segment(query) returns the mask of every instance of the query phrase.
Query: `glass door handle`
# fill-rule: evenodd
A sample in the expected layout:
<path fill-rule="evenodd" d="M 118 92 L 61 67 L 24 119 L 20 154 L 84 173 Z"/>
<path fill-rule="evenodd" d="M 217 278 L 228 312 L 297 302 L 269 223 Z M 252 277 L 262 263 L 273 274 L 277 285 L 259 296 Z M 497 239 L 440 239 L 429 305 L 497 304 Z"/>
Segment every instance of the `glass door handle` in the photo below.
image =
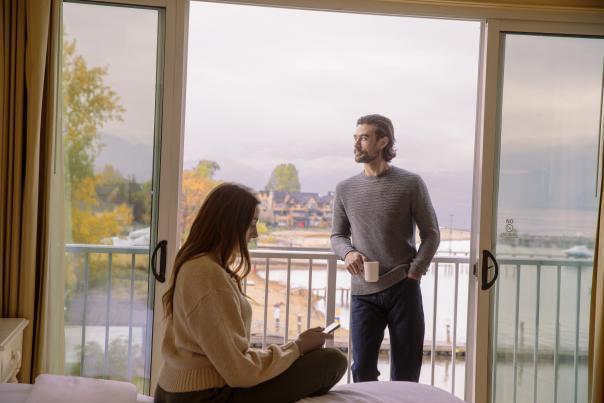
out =
<path fill-rule="evenodd" d="M 492 287 L 497 279 L 499 272 L 499 267 L 498 263 L 493 254 L 489 251 L 485 249 L 483 252 L 482 260 L 481 287 L 482 290 L 487 290 Z M 489 269 L 495 267 L 495 272 L 493 278 L 489 281 L 487 281 L 488 273 Z M 489 266 L 489 260 L 493 261 L 493 266 Z"/>
<path fill-rule="evenodd" d="M 164 283 L 166 279 L 165 277 L 166 267 L 166 253 L 167 241 L 162 239 L 155 247 L 151 257 L 151 270 L 153 275 L 158 282 Z M 159 271 L 156 270 L 156 262 L 157 252 L 161 250 Z"/>

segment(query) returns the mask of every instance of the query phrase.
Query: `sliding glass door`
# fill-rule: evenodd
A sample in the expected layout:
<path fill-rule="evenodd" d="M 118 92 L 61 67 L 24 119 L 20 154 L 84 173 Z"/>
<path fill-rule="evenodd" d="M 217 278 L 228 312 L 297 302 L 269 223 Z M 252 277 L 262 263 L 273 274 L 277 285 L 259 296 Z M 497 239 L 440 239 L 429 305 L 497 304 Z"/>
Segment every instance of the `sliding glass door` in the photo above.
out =
<path fill-rule="evenodd" d="M 154 280 L 149 271 L 150 250 L 157 238 L 159 151 L 162 122 L 163 31 L 165 14 L 162 8 L 115 4 L 65 2 L 63 6 L 62 101 L 62 153 L 57 158 L 63 171 L 65 207 L 61 212 L 64 216 L 65 255 L 63 269 L 65 280 L 65 374 L 132 381 L 141 392 L 149 390 L 153 320 Z"/>
<path fill-rule="evenodd" d="M 490 402 L 587 402 L 587 353 L 591 280 L 597 221 L 597 212 L 601 189 L 597 188 L 601 174 L 602 118 L 602 102 L 604 71 L 604 37 L 595 35 L 561 35 L 573 33 L 573 27 L 544 26 L 542 33 L 496 27 L 489 35 L 497 46 L 486 51 L 497 51 L 499 71 L 496 95 L 487 93 L 485 137 L 494 136 L 487 143 L 485 158 L 492 159 L 492 170 L 483 172 L 492 183 L 493 193 L 483 201 L 481 218 L 489 222 L 481 228 L 483 251 L 481 261 L 481 293 L 489 294 L 489 356 L 482 359 L 489 361 L 488 398 Z M 489 97 L 497 101 L 490 106 L 496 109 L 495 121 L 489 121 Z M 487 326 L 479 320 L 478 326 Z"/>

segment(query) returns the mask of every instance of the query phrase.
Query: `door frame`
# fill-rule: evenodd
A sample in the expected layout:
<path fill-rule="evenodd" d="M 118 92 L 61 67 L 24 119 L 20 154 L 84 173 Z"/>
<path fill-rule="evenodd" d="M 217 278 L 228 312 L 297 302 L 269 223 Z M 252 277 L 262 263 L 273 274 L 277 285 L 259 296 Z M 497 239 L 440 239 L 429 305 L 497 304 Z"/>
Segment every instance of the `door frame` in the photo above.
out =
<path fill-rule="evenodd" d="M 498 99 L 500 68 L 500 36 L 502 32 L 540 33 L 586 35 L 604 35 L 604 9 L 592 9 L 572 7 L 500 5 L 441 1 L 422 3 L 412 0 L 230 0 L 196 0 L 211 2 L 287 8 L 418 17 L 444 18 L 482 21 L 479 65 L 476 125 L 471 248 L 470 263 L 481 264 L 477 251 L 492 248 L 495 229 L 493 225 L 498 146 Z M 85 2 L 163 8 L 165 14 L 163 79 L 158 83 L 163 91 L 159 182 L 161 186 L 158 205 L 157 240 L 168 239 L 166 277 L 169 281 L 172 263 L 180 243 L 180 229 L 179 214 L 184 135 L 189 7 L 190 0 L 79 0 Z M 466 402 L 486 402 L 489 397 L 489 319 L 491 292 L 480 290 L 480 269 L 475 276 L 469 276 L 468 329 L 466 372 Z M 151 394 L 154 391 L 162 361 L 161 342 L 165 327 L 163 316 L 154 314 L 151 368 Z M 155 283 L 154 298 L 154 312 L 163 312 L 161 297 L 167 288 L 167 283 Z"/>
<path fill-rule="evenodd" d="M 160 182 L 161 186 L 159 197 L 157 240 L 167 240 L 166 283 L 155 282 L 153 329 L 151 357 L 150 392 L 154 393 L 162 363 L 161 344 L 165 328 L 165 321 L 163 315 L 162 296 L 169 287 L 171 268 L 180 243 L 180 223 L 179 216 L 182 173 L 185 114 L 185 102 L 189 0 L 165 0 L 166 23 L 165 32 L 165 57 L 164 80 L 163 118 L 162 129 Z"/>
<path fill-rule="evenodd" d="M 479 251 L 486 250 L 493 251 L 497 237 L 496 232 L 497 196 L 499 171 L 501 108 L 500 104 L 503 80 L 503 38 L 506 33 L 575 36 L 587 37 L 591 36 L 604 37 L 604 24 L 552 22 L 543 22 L 516 20 L 487 19 L 484 40 L 483 58 L 484 64 L 481 68 L 484 75 L 481 85 L 482 91 L 479 107 L 483 113 L 477 116 L 478 123 L 476 143 L 481 145 L 475 156 L 475 184 L 473 195 L 472 253 L 471 262 L 475 263 L 476 270 L 470 289 L 469 314 L 472 318 L 473 332 L 471 332 L 472 341 L 467 344 L 476 347 L 472 355 L 471 370 L 466 372 L 466 401 L 481 402 L 491 402 L 492 357 L 491 326 L 490 315 L 494 301 L 494 288 L 484 291 L 480 288 L 481 280 L 481 258 Z"/>
<path fill-rule="evenodd" d="M 157 223 L 157 233 L 151 235 L 151 241 L 168 240 L 166 253 L 168 265 L 166 277 L 168 280 L 172 262 L 178 249 L 180 229 L 179 216 L 180 191 L 182 164 L 182 148 L 184 132 L 186 57 L 189 0 L 71 0 L 75 2 L 133 7 L 151 7 L 160 10 L 163 14 L 163 27 L 161 19 L 158 28 L 158 60 L 157 73 L 156 90 L 161 96 L 160 104 L 156 106 L 156 122 L 160 123 L 160 138 L 156 140 L 154 153 L 155 161 L 159 165 L 155 171 L 153 180 L 159 180 L 154 190 L 159 192 L 155 207 L 156 215 L 152 220 Z M 163 312 L 161 297 L 168 287 L 167 283 L 152 282 L 149 288 L 150 301 L 153 305 L 153 310 L 147 317 L 152 320 L 152 339 L 150 355 L 151 360 L 150 381 L 150 394 L 154 392 L 162 362 L 161 343 L 165 327 L 163 316 L 153 314 Z M 155 242 L 150 244 L 150 253 L 154 246 Z"/>

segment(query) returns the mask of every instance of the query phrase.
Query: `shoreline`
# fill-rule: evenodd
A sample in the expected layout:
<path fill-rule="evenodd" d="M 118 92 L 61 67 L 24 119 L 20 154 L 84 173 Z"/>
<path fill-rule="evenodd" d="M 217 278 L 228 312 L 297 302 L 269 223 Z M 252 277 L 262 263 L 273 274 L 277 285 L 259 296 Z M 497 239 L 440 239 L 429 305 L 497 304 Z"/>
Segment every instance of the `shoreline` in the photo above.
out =
<path fill-rule="evenodd" d="M 287 294 L 287 287 L 279 282 L 269 280 L 268 292 L 264 289 L 265 280 L 252 270 L 247 278 L 246 294 L 250 297 L 250 302 L 252 306 L 252 326 L 251 331 L 252 335 L 262 335 L 264 330 L 264 306 L 268 305 L 266 316 L 266 328 L 267 336 L 278 338 L 285 335 L 285 328 L 288 327 L 288 340 L 295 339 L 299 333 L 308 327 L 325 326 L 325 315 L 314 306 L 322 299 L 314 293 L 309 295 L 308 290 L 301 288 L 290 288 L 289 301 L 289 312 L 286 312 Z M 348 340 L 348 329 L 341 328 L 335 331 L 335 339 Z M 310 321 L 308 317 L 308 306 L 309 298 L 311 307 L 310 312 Z M 264 302 L 266 297 L 268 302 Z"/>
<path fill-rule="evenodd" d="M 312 228 L 304 229 L 278 228 L 268 232 L 260 234 L 257 243 L 258 247 L 268 248 L 273 247 L 290 247 L 330 249 L 330 228 Z M 441 235 L 441 243 L 449 241 L 466 241 L 471 239 L 470 235 L 470 231 L 455 229 L 456 228 L 449 229 L 444 227 L 440 227 Z"/>

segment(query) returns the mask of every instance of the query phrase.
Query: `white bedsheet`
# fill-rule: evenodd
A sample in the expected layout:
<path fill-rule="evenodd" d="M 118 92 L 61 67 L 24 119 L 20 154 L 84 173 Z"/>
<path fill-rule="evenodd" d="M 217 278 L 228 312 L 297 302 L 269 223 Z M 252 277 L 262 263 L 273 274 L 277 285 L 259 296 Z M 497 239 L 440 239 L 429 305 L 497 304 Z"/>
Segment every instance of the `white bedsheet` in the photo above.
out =
<path fill-rule="evenodd" d="M 117 403 L 136 403 L 137 389 L 133 383 L 113 380 L 98 379 L 76 376 L 72 376 L 45 374 L 42 374 L 37 376 L 30 395 L 25 403 L 37 403 L 41 402 L 50 403 L 80 403 L 84 402 L 93 403 L 104 403 L 108 402 Z"/>
<path fill-rule="evenodd" d="M 328 394 L 317 397 L 302 399 L 298 403 L 409 403 L 462 403 L 464 402 L 453 395 L 438 388 L 432 386 L 410 382 L 367 382 L 337 386 L 331 390 Z"/>
<path fill-rule="evenodd" d="M 0 383 L 0 403 L 23 403 L 27 400 L 31 393 L 33 385 L 27 384 L 4 384 Z M 137 394 L 137 403 L 152 403 L 154 398 L 145 395 Z"/>
<path fill-rule="evenodd" d="M 362 383 L 338 386 L 324 396 L 302 399 L 297 403 L 464 403 L 449 393 L 432 386 L 407 382 L 368 382 Z M 24 403 L 31 393 L 32 385 L 24 384 L 0 384 L 0 403 Z M 138 394 L 137 403 L 152 403 L 154 398 Z"/>

